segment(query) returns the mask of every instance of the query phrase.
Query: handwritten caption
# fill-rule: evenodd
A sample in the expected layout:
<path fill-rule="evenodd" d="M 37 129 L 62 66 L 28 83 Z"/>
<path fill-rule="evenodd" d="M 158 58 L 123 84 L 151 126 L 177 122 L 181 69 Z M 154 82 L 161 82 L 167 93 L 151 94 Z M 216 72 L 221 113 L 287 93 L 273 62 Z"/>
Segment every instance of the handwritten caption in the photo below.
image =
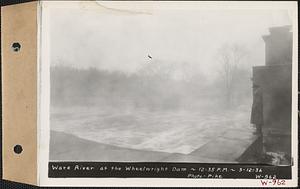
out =
<path fill-rule="evenodd" d="M 261 185 L 264 186 L 272 186 L 270 185 L 275 186 L 284 186 L 286 184 L 284 179 L 273 179 L 269 180 L 260 180 Z"/>

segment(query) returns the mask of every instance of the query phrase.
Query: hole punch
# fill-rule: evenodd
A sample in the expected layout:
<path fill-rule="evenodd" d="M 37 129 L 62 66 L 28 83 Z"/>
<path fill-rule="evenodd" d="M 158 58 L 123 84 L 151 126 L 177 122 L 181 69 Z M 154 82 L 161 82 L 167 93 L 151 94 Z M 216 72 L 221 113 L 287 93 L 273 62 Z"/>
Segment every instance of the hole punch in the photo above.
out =
<path fill-rule="evenodd" d="M 15 145 L 14 148 L 14 152 L 17 154 L 21 154 L 23 150 L 22 146 L 20 145 Z"/>
<path fill-rule="evenodd" d="M 20 51 L 21 47 L 20 43 L 16 42 L 14 42 L 11 47 L 14 52 L 16 52 Z"/>

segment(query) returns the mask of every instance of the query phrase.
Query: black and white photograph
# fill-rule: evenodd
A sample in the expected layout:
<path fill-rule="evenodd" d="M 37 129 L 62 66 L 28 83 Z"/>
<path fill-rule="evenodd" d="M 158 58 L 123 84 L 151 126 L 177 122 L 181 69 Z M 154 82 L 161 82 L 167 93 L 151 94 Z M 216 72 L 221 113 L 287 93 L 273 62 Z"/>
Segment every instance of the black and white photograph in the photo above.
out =
<path fill-rule="evenodd" d="M 40 161 L 40 170 L 47 170 L 41 177 L 41 182 L 59 186 L 69 183 L 73 186 L 142 186 L 147 183 L 151 186 L 177 186 L 184 183 L 185 186 L 199 186 L 198 180 L 210 187 L 214 180 L 220 185 L 233 186 L 254 186 L 268 185 L 263 179 L 272 180 L 277 185 L 288 185 L 294 182 L 296 159 L 295 142 L 297 131 L 295 120 L 295 98 L 297 83 L 296 77 L 297 61 L 295 57 L 298 26 L 294 4 L 281 2 L 261 3 L 216 2 L 146 1 L 141 2 L 83 1 L 74 2 L 43 2 L 42 7 L 41 29 L 40 100 Z M 162 184 L 164 177 L 169 181 Z"/>
<path fill-rule="evenodd" d="M 104 2 L 72 2 L 73 9 L 53 9 L 50 13 L 49 25 L 50 97 L 50 138 L 49 161 L 147 162 L 233 163 L 263 163 L 273 165 L 291 165 L 291 123 L 293 28 L 291 14 L 286 10 L 266 10 L 262 9 L 252 10 L 202 9 L 198 6 L 187 9 L 176 7 L 151 7 L 151 11 L 121 9 L 123 7 L 107 7 Z"/>

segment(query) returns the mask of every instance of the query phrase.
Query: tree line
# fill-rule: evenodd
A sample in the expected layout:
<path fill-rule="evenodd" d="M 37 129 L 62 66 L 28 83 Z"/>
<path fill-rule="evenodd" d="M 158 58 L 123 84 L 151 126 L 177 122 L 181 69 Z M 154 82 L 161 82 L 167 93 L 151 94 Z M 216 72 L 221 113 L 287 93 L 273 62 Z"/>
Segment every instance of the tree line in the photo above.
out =
<path fill-rule="evenodd" d="M 193 69 L 188 66 L 188 64 L 182 65 L 178 68 L 171 63 L 167 64 L 158 60 L 146 64 L 137 71 L 133 73 L 127 73 L 120 71 L 111 71 L 94 68 L 84 69 L 79 69 L 74 67 L 60 66 L 52 66 L 50 72 L 51 90 L 51 105 L 57 106 L 88 105 L 118 107 L 131 107 L 157 109 L 175 109 L 179 108 L 190 109 L 203 109 L 210 107 L 221 109 L 224 108 L 234 108 L 243 102 L 251 98 L 251 83 L 250 78 L 251 74 L 251 70 L 244 69 L 239 65 L 245 54 L 239 46 L 224 46 L 220 48 L 218 56 L 219 66 L 215 71 L 219 73 L 218 77 L 212 80 L 203 74 L 191 72 Z"/>

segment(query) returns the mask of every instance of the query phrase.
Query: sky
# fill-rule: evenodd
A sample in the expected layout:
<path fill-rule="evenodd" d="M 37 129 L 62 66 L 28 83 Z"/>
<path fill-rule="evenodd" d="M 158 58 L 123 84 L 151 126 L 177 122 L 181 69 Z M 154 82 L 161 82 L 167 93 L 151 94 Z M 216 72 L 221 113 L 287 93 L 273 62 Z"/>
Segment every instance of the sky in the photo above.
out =
<path fill-rule="evenodd" d="M 292 21 L 289 16 L 287 10 L 241 10 L 201 9 L 196 6 L 192 9 L 174 8 L 167 8 L 152 9 L 148 12 L 139 11 L 138 5 L 133 12 L 126 10 L 118 10 L 108 4 L 102 7 L 89 9 L 81 6 L 75 6 L 76 2 L 71 2 L 75 5 L 71 8 L 53 8 L 49 11 L 50 41 L 50 46 L 51 52 L 50 57 L 51 65 L 59 65 L 72 66 L 78 68 L 88 68 L 93 67 L 104 70 L 116 70 L 128 73 L 136 72 L 141 67 L 151 61 L 164 62 L 173 64 L 190 65 L 196 70 L 206 74 L 213 74 L 219 66 L 216 56 L 218 49 L 225 44 L 238 44 L 246 48 L 248 56 L 244 63 L 246 67 L 250 67 L 257 65 L 264 65 L 264 42 L 261 35 L 268 35 L 268 27 L 287 25 L 291 25 Z M 94 3 L 91 7 L 96 6 Z M 150 55 L 152 59 L 147 56 Z"/>

